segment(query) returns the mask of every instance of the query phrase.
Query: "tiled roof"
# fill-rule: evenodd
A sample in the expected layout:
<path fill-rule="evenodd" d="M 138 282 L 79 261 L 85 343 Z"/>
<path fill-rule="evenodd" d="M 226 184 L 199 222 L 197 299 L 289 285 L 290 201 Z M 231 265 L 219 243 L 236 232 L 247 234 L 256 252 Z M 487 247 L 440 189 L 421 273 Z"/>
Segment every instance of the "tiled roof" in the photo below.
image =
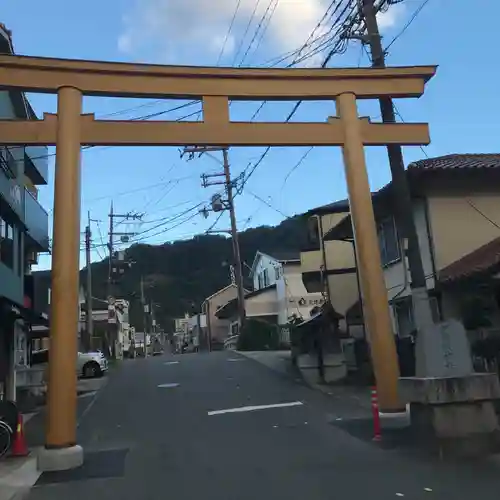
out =
<path fill-rule="evenodd" d="M 452 154 L 438 157 L 419 160 L 408 165 L 408 170 L 436 170 L 465 169 L 493 169 L 500 168 L 500 154 L 489 153 L 487 154 Z"/>
<path fill-rule="evenodd" d="M 439 281 L 443 283 L 448 283 L 467 278 L 482 273 L 490 271 L 495 267 L 500 264 L 500 237 L 498 237 L 444 268 L 438 274 Z"/>
<path fill-rule="evenodd" d="M 305 215 L 322 215 L 340 213 L 349 211 L 349 203 L 348 199 L 342 199 L 344 200 L 339 200 L 332 203 L 311 209 L 307 211 Z"/>
<path fill-rule="evenodd" d="M 411 186 L 411 181 L 421 178 L 426 175 L 433 175 L 433 173 L 455 170 L 468 171 L 480 171 L 484 172 L 498 169 L 500 172 L 500 153 L 488 153 L 484 154 L 453 154 L 432 158 L 428 158 L 416 161 L 409 164 L 406 173 Z M 325 240 L 344 238 L 348 236 L 352 236 L 351 221 L 349 215 L 327 233 Z M 372 192 L 372 198 L 374 205 L 390 196 L 392 191 L 392 181 L 376 192 Z"/>

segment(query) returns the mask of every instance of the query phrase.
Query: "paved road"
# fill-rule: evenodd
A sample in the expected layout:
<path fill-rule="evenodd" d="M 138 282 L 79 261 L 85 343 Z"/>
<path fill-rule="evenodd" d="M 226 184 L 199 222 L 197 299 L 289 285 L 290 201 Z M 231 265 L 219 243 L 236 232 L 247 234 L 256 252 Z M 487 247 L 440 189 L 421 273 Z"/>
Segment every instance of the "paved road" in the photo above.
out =
<path fill-rule="evenodd" d="M 178 500 L 202 498 L 224 500 L 296 500 L 363 499 L 378 500 L 401 496 L 411 499 L 437 499 L 472 500 L 480 494 L 482 500 L 498 499 L 500 488 L 500 469 L 493 466 L 446 466 L 395 450 L 388 451 L 352 436 L 334 425 L 339 404 L 283 375 L 279 375 L 254 361 L 228 352 L 211 353 L 129 360 L 113 375 L 86 412 L 79 428 L 79 439 L 87 454 L 86 464 L 77 472 L 44 474 L 30 494 L 28 500 L 126 500 L 131 499 L 152 500 L 170 498 Z M 219 412 L 245 406 L 272 405 L 296 403 L 292 406 L 241 412 Z"/>

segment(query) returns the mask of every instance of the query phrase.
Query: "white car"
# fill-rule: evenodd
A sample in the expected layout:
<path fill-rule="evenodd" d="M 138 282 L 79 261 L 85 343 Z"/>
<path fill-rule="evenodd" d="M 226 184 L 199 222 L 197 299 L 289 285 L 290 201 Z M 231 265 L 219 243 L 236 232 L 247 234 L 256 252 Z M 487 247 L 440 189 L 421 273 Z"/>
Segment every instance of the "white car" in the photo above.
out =
<path fill-rule="evenodd" d="M 106 359 L 103 353 L 99 351 L 93 352 L 85 352 L 87 353 L 78 352 L 77 365 L 77 372 L 78 376 L 81 376 L 86 378 L 90 378 L 102 376 L 108 369 L 108 364 Z"/>

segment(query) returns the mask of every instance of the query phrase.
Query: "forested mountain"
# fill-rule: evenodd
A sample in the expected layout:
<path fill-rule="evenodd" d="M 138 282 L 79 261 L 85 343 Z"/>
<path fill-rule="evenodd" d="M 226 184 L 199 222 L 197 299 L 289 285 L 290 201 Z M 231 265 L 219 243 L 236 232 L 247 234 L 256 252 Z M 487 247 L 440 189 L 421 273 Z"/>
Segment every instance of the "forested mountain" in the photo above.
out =
<path fill-rule="evenodd" d="M 126 260 L 133 262 L 132 266 L 123 274 L 118 286 L 118 295 L 131 301 L 131 324 L 141 330 L 142 318 L 140 304 L 140 276 L 144 277 L 146 298 L 160 305 L 156 310 L 157 321 L 164 327 L 170 327 L 173 318 L 181 316 L 186 312 L 197 312 L 203 299 L 230 283 L 230 271 L 229 266 L 233 261 L 231 240 L 227 237 L 215 235 L 200 235 L 188 240 L 176 241 L 158 245 L 134 244 L 126 250 Z M 263 226 L 242 231 L 239 235 L 242 259 L 245 264 L 243 270 L 244 275 L 248 278 L 249 269 L 258 250 L 269 253 L 300 250 L 306 240 L 306 217 L 297 216 L 284 221 L 276 227 Z M 93 297 L 105 299 L 107 295 L 106 284 L 108 272 L 108 259 L 92 264 L 93 280 Z M 81 272 L 81 283 L 85 284 L 84 271 Z"/>

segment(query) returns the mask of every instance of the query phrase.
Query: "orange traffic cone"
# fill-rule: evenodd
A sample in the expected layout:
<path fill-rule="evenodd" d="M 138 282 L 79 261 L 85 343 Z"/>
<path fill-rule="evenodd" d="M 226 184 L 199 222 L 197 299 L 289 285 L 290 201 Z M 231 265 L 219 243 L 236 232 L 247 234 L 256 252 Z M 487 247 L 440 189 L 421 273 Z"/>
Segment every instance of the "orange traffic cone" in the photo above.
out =
<path fill-rule="evenodd" d="M 11 456 L 16 457 L 24 457 L 30 454 L 27 446 L 24 435 L 23 422 L 23 417 L 21 413 L 19 413 L 17 425 L 15 433 L 11 450 Z"/>

